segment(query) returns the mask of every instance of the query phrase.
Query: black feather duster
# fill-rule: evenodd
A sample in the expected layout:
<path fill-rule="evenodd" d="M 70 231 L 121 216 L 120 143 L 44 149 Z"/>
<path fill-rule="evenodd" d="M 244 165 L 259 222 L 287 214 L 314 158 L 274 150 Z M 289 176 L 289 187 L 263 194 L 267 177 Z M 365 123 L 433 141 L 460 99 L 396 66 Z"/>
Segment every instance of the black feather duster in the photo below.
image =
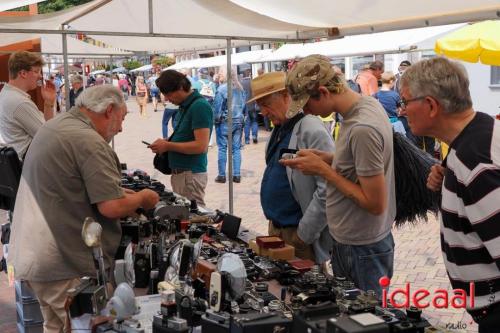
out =
<path fill-rule="evenodd" d="M 417 147 L 403 135 L 397 132 L 393 133 L 394 153 L 394 160 L 396 191 L 396 202 L 397 210 L 395 222 L 398 227 L 404 225 L 406 222 L 415 223 L 422 219 L 427 221 L 427 212 L 430 211 L 437 214 L 440 203 L 440 193 L 434 192 L 427 189 L 426 185 L 431 166 L 440 162 L 428 154 Z"/>

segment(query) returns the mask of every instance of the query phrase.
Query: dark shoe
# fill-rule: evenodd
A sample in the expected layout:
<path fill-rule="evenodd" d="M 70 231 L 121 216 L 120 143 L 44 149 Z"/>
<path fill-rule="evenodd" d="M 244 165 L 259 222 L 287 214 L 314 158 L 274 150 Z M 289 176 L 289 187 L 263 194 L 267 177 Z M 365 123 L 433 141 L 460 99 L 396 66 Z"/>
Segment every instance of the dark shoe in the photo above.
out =
<path fill-rule="evenodd" d="M 241 177 L 239 176 L 233 176 L 233 182 L 236 183 L 240 183 L 241 181 Z"/>
<path fill-rule="evenodd" d="M 254 138 L 253 141 L 254 144 L 257 144 L 258 143 L 258 139 L 256 138 Z"/>
<path fill-rule="evenodd" d="M 226 183 L 226 178 L 227 177 L 218 175 L 215 179 L 215 182 L 218 183 Z"/>

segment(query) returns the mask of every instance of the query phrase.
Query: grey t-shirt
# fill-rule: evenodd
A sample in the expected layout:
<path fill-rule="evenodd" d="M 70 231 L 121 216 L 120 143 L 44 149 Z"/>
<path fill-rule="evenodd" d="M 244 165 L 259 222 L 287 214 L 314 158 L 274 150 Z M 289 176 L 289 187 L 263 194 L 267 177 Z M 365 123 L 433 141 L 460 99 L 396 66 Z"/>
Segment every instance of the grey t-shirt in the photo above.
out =
<path fill-rule="evenodd" d="M 26 157 L 15 206 L 9 262 L 13 263 L 16 278 L 32 281 L 55 281 L 96 274 L 91 250 L 84 243 L 81 236 L 81 230 L 85 218 L 90 216 L 100 223 L 103 229 L 102 236 L 102 245 L 108 266 L 115 255 L 121 236 L 121 229 L 118 221 L 105 218 L 98 211 L 96 203 L 123 197 L 119 160 L 109 145 L 96 131 L 91 121 L 75 107 L 68 112 L 48 122 L 40 128 L 33 141 Z"/>
<path fill-rule="evenodd" d="M 340 129 L 332 166 L 339 174 L 355 183 L 359 183 L 358 176 L 365 177 L 384 174 L 388 198 L 388 208 L 380 215 L 376 216 L 361 208 L 339 191 L 332 184 L 328 184 L 326 201 L 327 209 L 327 218 L 330 232 L 335 240 L 342 244 L 355 245 L 367 245 L 379 241 L 388 235 L 392 227 L 396 212 L 393 149 L 393 136 L 391 124 L 382 106 L 373 97 L 363 96 L 345 115 Z"/>

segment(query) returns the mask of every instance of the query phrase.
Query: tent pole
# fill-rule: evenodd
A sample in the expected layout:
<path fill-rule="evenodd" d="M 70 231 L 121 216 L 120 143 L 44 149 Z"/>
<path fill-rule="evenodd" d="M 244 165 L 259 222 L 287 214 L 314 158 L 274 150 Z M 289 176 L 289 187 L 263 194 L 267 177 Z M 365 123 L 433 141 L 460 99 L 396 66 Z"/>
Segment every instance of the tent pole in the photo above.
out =
<path fill-rule="evenodd" d="M 111 86 L 113 83 L 113 57 L 114 56 L 110 55 L 110 66 Z M 115 150 L 115 145 L 114 136 L 111 141 L 111 146 L 113 150 L 114 152 Z"/>
<path fill-rule="evenodd" d="M 149 25 L 149 33 L 152 34 L 153 32 L 153 0 L 148 0 L 148 7 Z"/>
<path fill-rule="evenodd" d="M 227 153 L 228 157 L 228 169 L 229 201 L 229 213 L 233 214 L 233 169 L 232 156 L 233 158 L 232 148 L 233 144 L 232 139 L 232 132 L 233 134 L 232 126 L 233 122 L 232 115 L 232 87 L 231 64 L 231 55 L 232 51 L 231 42 L 231 38 L 227 38 L 227 47 L 226 51 L 227 67 L 227 111 L 227 127 L 228 139 L 227 137 L 228 145 Z"/>
<path fill-rule="evenodd" d="M 64 95 L 65 101 L 65 108 L 67 112 L 70 108 L 70 96 L 69 75 L 69 63 L 68 59 L 67 38 L 67 34 L 62 34 L 63 57 L 64 65 L 64 85 L 65 97 Z M 64 26 L 62 26 L 62 30 L 64 30 Z"/>

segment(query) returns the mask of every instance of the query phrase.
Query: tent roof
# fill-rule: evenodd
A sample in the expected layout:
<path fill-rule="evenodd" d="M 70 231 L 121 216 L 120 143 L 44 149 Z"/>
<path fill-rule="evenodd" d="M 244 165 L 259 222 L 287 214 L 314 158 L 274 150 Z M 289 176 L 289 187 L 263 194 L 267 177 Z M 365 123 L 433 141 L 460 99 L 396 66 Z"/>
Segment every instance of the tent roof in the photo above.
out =
<path fill-rule="evenodd" d="M 440 25 L 463 22 L 476 21 L 492 18 L 496 19 L 500 4 L 500 0 L 484 0 L 466 1 L 444 0 L 437 1 L 433 0 L 408 1 L 392 0 L 379 0 L 375 1 L 355 0 L 346 1 L 314 0 L 228 0 L 249 10 L 283 21 L 308 26 L 332 28 L 338 28 L 340 35 L 348 35 L 411 28 Z"/>
<path fill-rule="evenodd" d="M 213 49 L 226 47 L 225 37 L 245 37 L 257 39 L 297 39 L 297 33 L 306 35 L 305 37 L 324 35 L 324 28 L 319 33 L 315 27 L 308 27 L 279 21 L 256 13 L 238 6 L 226 0 L 153 0 L 153 30 L 155 34 L 168 34 L 169 36 L 144 37 L 149 31 L 148 0 L 96 0 L 85 5 L 54 13 L 21 18 L 0 18 L 0 29 L 24 29 L 51 30 L 60 29 L 62 23 L 69 22 L 70 29 L 87 32 L 93 37 L 115 47 L 135 51 L 163 51 L 167 52 L 188 51 L 195 49 Z M 249 41 L 235 41 L 233 45 L 248 45 Z M 180 35 L 193 38 L 167 38 L 171 35 Z M 107 32 L 108 34 L 91 35 L 91 31 L 100 32 Z M 88 9 L 96 7 L 98 8 L 82 16 Z M 108 35 L 117 32 L 117 36 Z M 310 35 L 311 30 L 316 30 Z M 129 36 L 123 36 L 124 32 Z"/>
<path fill-rule="evenodd" d="M 200 58 L 189 60 L 179 62 L 167 68 L 168 69 L 198 68 L 209 67 L 217 67 L 226 65 L 227 59 L 225 55 L 212 57 L 204 58 Z M 260 62 L 258 61 L 270 55 L 274 51 L 271 49 L 267 49 L 263 50 L 258 50 L 236 53 L 231 55 L 231 65 L 240 65 L 246 63 Z"/>
<path fill-rule="evenodd" d="M 426 0 L 401 3 L 399 0 L 380 0 L 368 3 L 361 0 L 342 2 L 326 0 L 181 0 L 153 0 L 152 16 L 153 22 L 149 21 L 149 0 L 96 0 L 84 5 L 49 14 L 21 17 L 0 17 L 0 29 L 18 29 L 51 30 L 58 30 L 63 23 L 68 23 L 70 30 L 81 31 L 114 47 L 135 51 L 180 52 L 207 49 L 226 48 L 226 37 L 234 37 L 233 46 L 249 45 L 249 41 L 263 41 L 267 39 L 301 40 L 338 33 L 340 36 L 442 24 L 480 20 L 493 17 L 497 19 L 497 13 L 500 9 L 500 0 L 480 0 L 459 2 L 452 0 Z M 155 35 L 150 35 L 150 22 L 152 31 Z"/>
<path fill-rule="evenodd" d="M 62 45 L 62 37 L 59 35 L 51 35 L 19 34 L 15 33 L 11 34 L 7 33 L 0 33 L 0 46 L 16 43 L 32 39 L 41 38 L 41 53 L 48 54 L 62 54 L 63 50 Z M 105 48 L 97 46 L 84 42 L 72 37 L 68 37 L 67 40 L 68 53 L 71 55 L 87 55 L 100 56 L 98 55 L 106 56 L 110 55 L 119 56 L 129 56 L 133 55 L 132 53 L 118 50 L 111 48 Z"/>
<path fill-rule="evenodd" d="M 392 53 L 404 51 L 423 50 L 423 47 L 432 43 L 424 41 L 437 39 L 440 36 L 463 26 L 466 24 L 454 24 L 443 26 L 392 31 L 378 33 L 349 36 L 339 39 L 321 42 L 302 44 L 286 44 L 268 56 L 254 62 L 275 61 L 280 61 L 298 58 L 303 58 L 312 54 L 321 54 L 330 57 L 338 57 L 382 53 Z M 432 46 L 424 49 L 432 49 Z"/>
<path fill-rule="evenodd" d="M 136 68 L 132 70 L 130 70 L 131 73 L 136 72 L 146 72 L 151 70 L 152 69 L 152 65 L 151 64 L 147 64 L 145 65 L 144 65 L 140 67 Z"/>

